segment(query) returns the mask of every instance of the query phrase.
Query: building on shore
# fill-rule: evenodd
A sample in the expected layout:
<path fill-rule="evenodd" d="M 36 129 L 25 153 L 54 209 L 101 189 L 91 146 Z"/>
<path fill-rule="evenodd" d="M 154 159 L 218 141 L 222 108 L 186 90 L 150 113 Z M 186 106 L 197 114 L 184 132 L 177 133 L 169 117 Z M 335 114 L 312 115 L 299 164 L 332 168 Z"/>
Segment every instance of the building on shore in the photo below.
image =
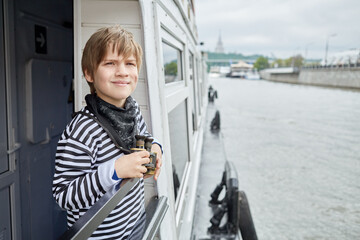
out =
<path fill-rule="evenodd" d="M 322 60 L 320 64 L 322 65 L 320 66 L 339 66 L 337 67 L 345 66 L 350 65 L 348 66 L 355 65 L 360 65 L 360 49 L 352 49 L 344 51 L 334 53 L 325 59 Z"/>

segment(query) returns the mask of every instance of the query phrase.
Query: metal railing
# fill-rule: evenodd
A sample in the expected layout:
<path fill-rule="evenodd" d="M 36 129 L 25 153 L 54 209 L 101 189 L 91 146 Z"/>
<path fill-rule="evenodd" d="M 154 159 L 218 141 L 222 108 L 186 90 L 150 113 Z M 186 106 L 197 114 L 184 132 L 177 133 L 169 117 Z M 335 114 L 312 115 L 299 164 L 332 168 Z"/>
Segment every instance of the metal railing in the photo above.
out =
<path fill-rule="evenodd" d="M 235 236 L 240 236 L 241 234 L 243 240 L 257 240 L 257 236 L 254 224 L 252 218 L 248 201 L 245 192 L 238 190 L 239 182 L 237 172 L 234 164 L 230 161 L 226 161 L 221 183 L 217 186 L 211 195 L 211 199 L 209 203 L 215 209 L 214 214 L 210 221 L 212 225 L 208 230 L 212 238 L 218 239 L 222 238 L 227 239 L 235 239 Z M 226 189 L 225 197 L 221 200 L 218 199 L 220 194 L 223 189 Z M 221 226 L 224 215 L 227 214 L 227 221 Z"/>
<path fill-rule="evenodd" d="M 356 62 L 358 63 L 352 63 L 338 64 L 320 65 L 309 65 L 303 66 L 300 68 L 305 69 L 345 69 L 360 68 L 360 62 Z"/>
<path fill-rule="evenodd" d="M 71 228 L 66 231 L 59 239 L 64 240 L 70 239 L 75 240 L 81 240 L 89 238 L 98 227 L 117 205 L 127 194 L 137 182 L 138 178 L 125 180 L 127 182 L 120 187 L 120 183 L 113 187 L 96 202 L 80 219 L 73 224 Z M 159 228 L 168 208 L 167 201 L 167 197 L 163 197 L 151 199 L 145 211 L 146 217 L 146 221 L 143 230 L 142 239 L 150 240 L 153 239 Z"/>
<path fill-rule="evenodd" d="M 167 203 L 167 197 L 163 196 L 158 199 L 152 199 L 148 205 L 146 209 L 146 216 L 147 216 L 144 235 L 143 234 L 142 240 L 149 240 L 154 239 L 155 236 L 158 231 L 159 228 L 169 206 Z"/>

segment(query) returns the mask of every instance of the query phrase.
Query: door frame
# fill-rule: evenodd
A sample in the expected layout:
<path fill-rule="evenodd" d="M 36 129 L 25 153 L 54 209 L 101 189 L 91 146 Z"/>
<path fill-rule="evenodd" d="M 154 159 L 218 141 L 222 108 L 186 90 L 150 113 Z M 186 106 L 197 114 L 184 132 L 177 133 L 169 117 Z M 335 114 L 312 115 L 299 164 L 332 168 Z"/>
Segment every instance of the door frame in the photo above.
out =
<path fill-rule="evenodd" d="M 14 18 L 15 20 L 14 11 L 14 1 L 8 0 L 0 0 L 0 4 L 2 5 L 2 11 L 1 15 L 4 24 L 2 29 L 3 35 L 3 45 L 4 57 L 5 87 L 6 98 L 5 98 L 7 134 L 7 143 L 8 147 L 7 152 L 8 154 L 9 170 L 0 175 L 0 188 L 2 189 L 8 187 L 10 192 L 9 194 L 10 198 L 11 234 L 12 239 L 21 239 L 21 236 L 20 191 L 19 170 L 18 165 L 19 153 L 18 151 L 22 145 L 16 141 L 19 139 L 18 130 L 19 128 L 17 122 L 17 97 L 16 88 L 15 59 Z"/>

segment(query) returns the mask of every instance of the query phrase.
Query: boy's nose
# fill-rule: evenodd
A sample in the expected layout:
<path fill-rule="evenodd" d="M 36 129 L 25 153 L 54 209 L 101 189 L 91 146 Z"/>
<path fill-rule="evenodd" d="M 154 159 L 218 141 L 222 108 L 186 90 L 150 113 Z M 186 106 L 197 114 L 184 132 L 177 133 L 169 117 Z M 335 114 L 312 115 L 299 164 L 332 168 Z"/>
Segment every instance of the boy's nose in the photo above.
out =
<path fill-rule="evenodd" d="M 118 65 L 117 66 L 116 71 L 116 75 L 123 76 L 128 76 L 128 72 L 126 67 L 125 64 L 120 64 Z"/>

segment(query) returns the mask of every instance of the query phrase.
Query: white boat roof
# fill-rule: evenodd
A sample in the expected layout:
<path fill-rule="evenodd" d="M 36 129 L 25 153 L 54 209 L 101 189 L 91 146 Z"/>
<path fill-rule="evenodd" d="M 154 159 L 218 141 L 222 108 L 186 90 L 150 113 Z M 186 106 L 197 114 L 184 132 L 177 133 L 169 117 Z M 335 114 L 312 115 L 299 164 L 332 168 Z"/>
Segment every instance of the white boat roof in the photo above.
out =
<path fill-rule="evenodd" d="M 239 62 L 235 64 L 231 64 L 231 68 L 252 68 L 253 66 L 241 60 Z"/>
<path fill-rule="evenodd" d="M 295 72 L 293 67 L 285 67 L 281 68 L 277 68 L 265 69 L 264 71 L 271 73 L 291 73 Z"/>

